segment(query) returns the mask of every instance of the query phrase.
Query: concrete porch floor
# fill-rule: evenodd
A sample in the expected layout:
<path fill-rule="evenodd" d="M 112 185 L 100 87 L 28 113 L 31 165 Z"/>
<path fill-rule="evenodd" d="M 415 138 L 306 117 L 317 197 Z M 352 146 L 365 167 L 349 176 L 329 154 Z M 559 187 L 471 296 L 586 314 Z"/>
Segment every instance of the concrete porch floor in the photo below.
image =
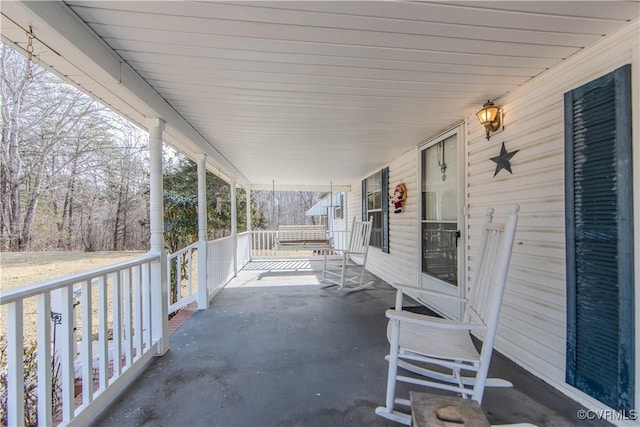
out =
<path fill-rule="evenodd" d="M 375 415 L 374 408 L 384 403 L 387 365 L 383 357 L 389 352 L 385 334 L 387 320 L 383 313 L 394 304 L 395 291 L 378 277 L 372 289 L 345 295 L 334 289 L 321 289 L 317 262 L 300 261 L 296 264 L 259 261 L 250 263 L 228 286 L 217 295 L 209 309 L 195 312 L 170 338 L 170 351 L 162 357 L 157 358 L 106 408 L 91 421 L 90 426 L 140 426 L 301 427 L 398 426 Z M 499 354 L 494 354 L 490 375 L 508 379 L 514 383 L 514 389 L 487 389 L 482 407 L 492 424 L 528 422 L 541 426 L 611 425 L 603 421 L 581 421 L 575 416 L 580 406 L 526 372 Z M 400 389 L 408 396 L 409 386 L 399 385 Z"/>

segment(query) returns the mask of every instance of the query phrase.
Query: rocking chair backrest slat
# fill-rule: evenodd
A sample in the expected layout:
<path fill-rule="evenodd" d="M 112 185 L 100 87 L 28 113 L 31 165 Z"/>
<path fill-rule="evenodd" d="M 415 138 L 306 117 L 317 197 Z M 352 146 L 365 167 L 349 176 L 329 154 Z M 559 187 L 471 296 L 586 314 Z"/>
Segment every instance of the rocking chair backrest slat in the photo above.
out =
<path fill-rule="evenodd" d="M 466 321 L 480 322 L 486 325 L 493 325 L 497 323 L 512 250 L 519 206 L 513 205 L 506 223 L 502 224 L 493 223 L 493 210 L 488 208 L 480 241 L 475 269 L 473 273 L 465 316 Z M 495 331 L 495 326 L 490 326 L 489 330 Z"/>
<path fill-rule="evenodd" d="M 500 290 L 496 289 L 497 285 L 495 279 L 496 266 L 499 260 L 499 246 L 503 233 L 501 230 L 497 230 L 486 226 L 485 232 L 487 233 L 482 266 L 479 266 L 478 273 L 474 285 L 477 294 L 475 298 L 470 301 L 470 304 L 482 319 L 486 321 L 487 315 L 490 308 L 490 298 L 493 293 Z"/>
<path fill-rule="evenodd" d="M 372 221 L 356 221 L 354 217 L 350 235 L 349 245 L 347 251 L 356 254 L 366 254 L 369 246 L 370 240 Z"/>

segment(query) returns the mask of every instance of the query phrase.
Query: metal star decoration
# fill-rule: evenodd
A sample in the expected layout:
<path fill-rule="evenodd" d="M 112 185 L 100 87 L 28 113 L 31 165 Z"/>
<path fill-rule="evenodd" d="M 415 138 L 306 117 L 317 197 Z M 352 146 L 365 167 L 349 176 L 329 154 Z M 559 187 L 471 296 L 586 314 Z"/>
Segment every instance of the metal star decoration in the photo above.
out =
<path fill-rule="evenodd" d="M 504 169 L 511 173 L 512 173 L 510 162 L 511 158 L 520 150 L 518 150 L 511 152 L 507 152 L 505 147 L 505 143 L 503 141 L 501 148 L 500 153 L 497 157 L 492 157 L 491 160 L 496 163 L 496 167 L 494 177 L 497 175 L 500 170 Z"/>

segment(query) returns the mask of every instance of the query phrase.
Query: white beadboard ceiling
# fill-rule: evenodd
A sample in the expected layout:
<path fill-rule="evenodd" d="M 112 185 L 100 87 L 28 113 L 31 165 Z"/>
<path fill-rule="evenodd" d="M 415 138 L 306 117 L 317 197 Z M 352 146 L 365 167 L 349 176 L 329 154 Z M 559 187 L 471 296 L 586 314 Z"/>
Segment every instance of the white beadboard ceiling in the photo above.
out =
<path fill-rule="evenodd" d="M 639 16 L 639 1 L 493 1 L 437 2 L 286 1 L 272 2 L 98 1 L 72 1 L 52 5 L 48 2 L 30 6 L 16 2 L 2 2 L 2 40 L 24 49 L 26 39 L 24 29 L 33 24 L 39 60 L 70 81 L 143 126 L 144 118 L 160 111 L 158 102 L 166 102 L 174 111 L 167 115 L 167 141 L 192 157 L 203 151 L 209 154 L 209 167 L 256 188 L 276 186 L 298 188 L 348 185 L 477 110 L 486 99 L 497 99 Z M 127 66 L 115 71 L 100 63 L 103 56 L 88 42 L 100 40 Z M 145 85 L 127 85 L 127 72 Z M 145 96 L 150 88 L 157 93 Z"/>

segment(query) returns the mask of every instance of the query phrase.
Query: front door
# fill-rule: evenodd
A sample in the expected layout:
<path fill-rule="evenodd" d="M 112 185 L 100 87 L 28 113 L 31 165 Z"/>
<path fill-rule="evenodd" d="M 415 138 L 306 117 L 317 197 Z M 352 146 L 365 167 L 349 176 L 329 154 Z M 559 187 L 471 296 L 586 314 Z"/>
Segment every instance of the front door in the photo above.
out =
<path fill-rule="evenodd" d="M 461 186 L 463 182 L 459 160 L 463 141 L 461 129 L 458 128 L 424 145 L 420 153 L 421 185 L 421 285 L 423 289 L 435 291 L 455 296 L 464 296 L 464 286 L 459 285 L 462 278 L 461 260 L 463 260 L 461 228 L 462 222 L 463 191 Z M 436 297 L 422 293 L 421 300 L 427 305 L 448 318 L 460 319 L 462 307 L 460 302 L 450 298 Z"/>

